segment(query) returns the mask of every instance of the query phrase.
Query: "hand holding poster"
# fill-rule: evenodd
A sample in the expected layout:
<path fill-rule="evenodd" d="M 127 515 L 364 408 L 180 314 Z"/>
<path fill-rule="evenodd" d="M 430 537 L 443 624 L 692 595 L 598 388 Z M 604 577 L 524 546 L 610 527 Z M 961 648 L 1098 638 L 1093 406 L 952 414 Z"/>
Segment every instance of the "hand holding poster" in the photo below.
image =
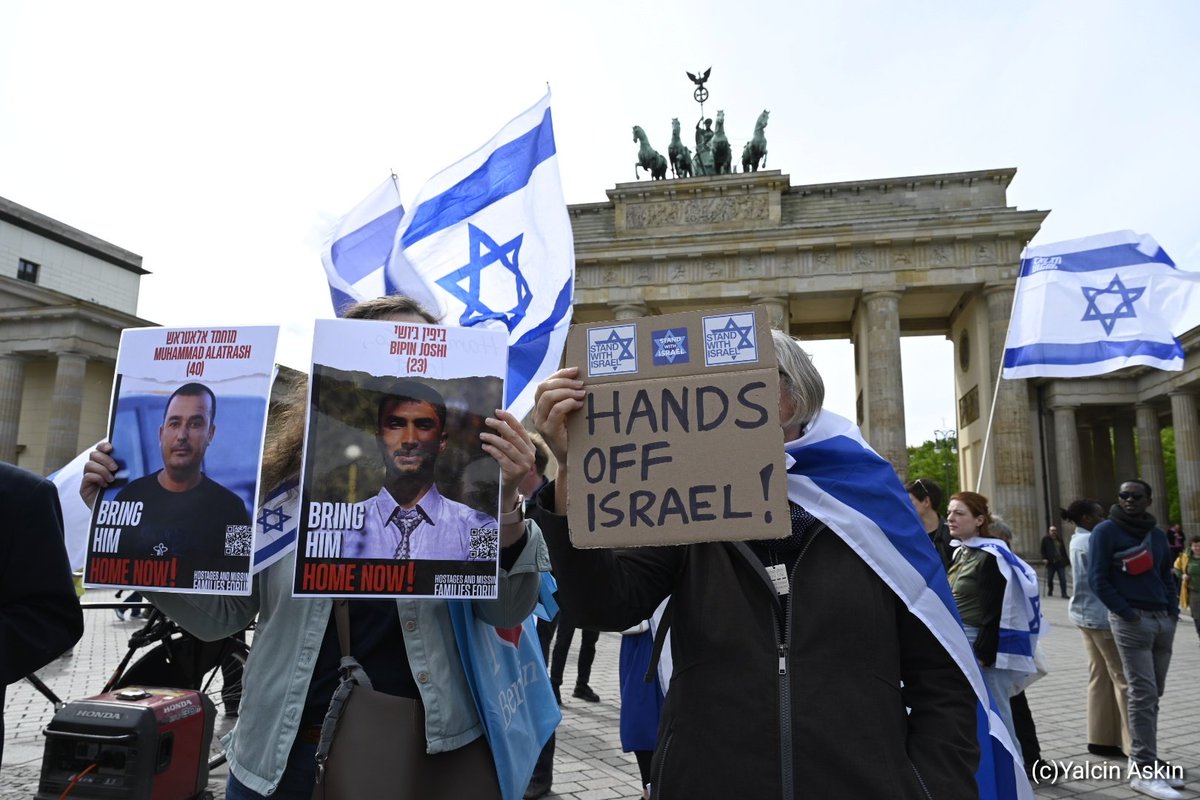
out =
<path fill-rule="evenodd" d="M 500 470 L 479 441 L 485 419 L 502 405 L 507 346 L 504 332 L 420 324 L 347 320 L 319 320 L 315 328 L 294 590 L 296 596 L 334 596 L 353 595 L 461 598 L 495 598 L 498 578 Z"/>
<path fill-rule="evenodd" d="M 575 547 L 616 547 L 784 537 L 790 533 L 779 409 L 778 371 L 773 342 L 764 309 L 757 307 L 730 312 L 695 312 L 573 326 L 567 339 L 566 364 L 578 365 L 588 393 L 582 409 L 568 420 L 568 436 L 574 444 L 569 453 L 569 522 Z"/>
<path fill-rule="evenodd" d="M 251 513 L 255 502 L 277 333 L 275 326 L 212 329 L 130 329 L 121 334 L 108 436 L 120 469 L 113 484 L 101 492 L 93 507 L 84 585 L 201 593 L 248 594 L 252 542 Z"/>

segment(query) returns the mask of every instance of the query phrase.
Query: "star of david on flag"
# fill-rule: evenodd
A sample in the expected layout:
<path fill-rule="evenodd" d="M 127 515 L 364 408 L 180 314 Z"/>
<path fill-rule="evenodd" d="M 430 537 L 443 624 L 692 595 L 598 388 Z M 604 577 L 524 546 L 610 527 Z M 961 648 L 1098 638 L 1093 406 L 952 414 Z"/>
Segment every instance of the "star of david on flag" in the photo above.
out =
<path fill-rule="evenodd" d="M 1179 269 L 1152 237 L 1125 230 L 1086 238 L 1027 248 L 1023 254 L 1004 356 L 1003 377 L 1013 379 L 1039 377 L 1079 377 L 1103 374 L 1126 366 L 1143 365 L 1171 371 L 1182 370 L 1184 352 L 1176 337 L 1200 324 L 1200 273 Z"/>
<path fill-rule="evenodd" d="M 505 404 L 519 418 L 531 408 L 536 384 L 557 367 L 571 316 L 574 270 L 573 238 L 559 176 L 548 92 L 538 103 L 509 122 L 483 147 L 428 180 L 399 224 L 385 274 L 390 286 L 423 302 L 448 325 L 503 325 L 508 331 L 508 363 Z"/>

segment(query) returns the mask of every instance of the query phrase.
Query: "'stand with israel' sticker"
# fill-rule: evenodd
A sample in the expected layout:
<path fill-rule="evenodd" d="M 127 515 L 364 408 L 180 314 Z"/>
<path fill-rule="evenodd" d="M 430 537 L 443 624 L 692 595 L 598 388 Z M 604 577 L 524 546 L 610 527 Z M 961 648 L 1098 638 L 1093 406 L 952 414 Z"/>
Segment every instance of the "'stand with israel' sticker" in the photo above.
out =
<path fill-rule="evenodd" d="M 619 325 L 593 328 L 587 331 L 588 359 L 588 375 L 592 376 L 637 373 L 636 325 L 632 324 Z"/>
<path fill-rule="evenodd" d="M 653 346 L 653 365 L 658 366 L 664 366 L 689 363 L 688 332 L 686 328 L 657 330 L 651 333 L 651 339 Z"/>
<path fill-rule="evenodd" d="M 722 366 L 730 364 L 753 363 L 758 362 L 757 331 L 753 312 L 706 316 L 702 321 L 704 340 L 705 366 Z"/>

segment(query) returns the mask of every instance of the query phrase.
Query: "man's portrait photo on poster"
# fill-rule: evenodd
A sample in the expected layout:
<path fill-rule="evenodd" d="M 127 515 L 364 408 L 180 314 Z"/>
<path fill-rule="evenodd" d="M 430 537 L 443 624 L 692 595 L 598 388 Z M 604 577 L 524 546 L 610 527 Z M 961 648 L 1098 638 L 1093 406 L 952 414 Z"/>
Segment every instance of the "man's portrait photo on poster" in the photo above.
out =
<path fill-rule="evenodd" d="M 136 345 L 124 349 L 126 361 L 116 379 L 110 429 L 113 457 L 120 467 L 114 482 L 100 493 L 93 511 L 86 579 L 89 584 L 219 593 L 248 591 L 255 501 L 274 342 L 273 328 L 269 348 L 263 347 L 267 369 L 256 373 L 264 364 L 206 365 L 191 371 L 211 373 L 192 380 L 169 380 L 183 365 L 139 360 Z M 256 329 L 241 329 L 244 339 L 253 340 Z M 253 348 L 248 344 L 245 354 L 253 359 Z"/>
<path fill-rule="evenodd" d="M 302 531 L 297 558 L 297 594 L 391 594 L 409 596 L 475 596 L 481 586 L 485 594 L 494 586 L 499 548 L 498 508 L 499 472 L 495 461 L 483 451 L 480 435 L 486 428 L 484 420 L 503 404 L 503 381 L 497 374 L 445 377 L 383 375 L 313 363 L 302 495 Z M 348 567 L 342 572 L 314 569 L 321 564 Z M 447 330 L 430 327 L 431 334 L 444 334 Z M 380 570 L 375 562 L 386 562 L 390 569 Z"/>

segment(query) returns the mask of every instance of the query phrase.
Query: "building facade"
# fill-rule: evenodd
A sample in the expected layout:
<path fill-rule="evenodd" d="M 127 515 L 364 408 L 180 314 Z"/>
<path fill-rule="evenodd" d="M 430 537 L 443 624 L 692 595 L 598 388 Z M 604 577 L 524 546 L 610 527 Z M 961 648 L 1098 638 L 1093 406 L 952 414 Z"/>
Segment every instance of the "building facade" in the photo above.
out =
<path fill-rule="evenodd" d="M 576 250 L 575 320 L 585 322 L 758 303 L 768 307 L 773 324 L 802 339 L 848 338 L 854 346 L 858 422 L 870 444 L 906 478 L 907 460 L 900 341 L 902 335 L 945 335 L 953 342 L 961 484 L 987 495 L 1016 531 L 1019 551 L 1032 553 L 1059 506 L 1087 487 L 1108 503 L 1113 477 L 1082 479 L 1129 468 L 1135 412 L 1146 432 L 1135 440 L 1146 475 L 1157 476 L 1151 427 L 1163 424 L 1167 413 L 1188 415 L 1195 435 L 1195 402 L 1182 397 L 1191 381 L 1146 370 L 1088 381 L 998 380 L 1021 254 L 1048 212 L 1010 207 L 1005 194 L 1016 170 L 992 170 L 797 186 L 781 171 L 619 184 L 607 192 L 606 202 L 570 206 Z M 1088 451 L 1066 441 L 1091 442 L 1119 428 L 1113 456 L 1088 471 Z M 1180 443 L 1180 485 L 1186 467 L 1200 480 L 1200 442 L 1187 438 L 1189 450 Z M 1113 380 L 1127 388 L 1114 396 Z M 1200 502 L 1200 485 L 1190 507 Z"/>
<path fill-rule="evenodd" d="M 86 447 L 105 437 L 119 336 L 124 328 L 152 324 L 135 316 L 141 276 L 147 274 L 140 256 L 0 197 L 0 459 L 45 475 L 59 468 Z"/>

